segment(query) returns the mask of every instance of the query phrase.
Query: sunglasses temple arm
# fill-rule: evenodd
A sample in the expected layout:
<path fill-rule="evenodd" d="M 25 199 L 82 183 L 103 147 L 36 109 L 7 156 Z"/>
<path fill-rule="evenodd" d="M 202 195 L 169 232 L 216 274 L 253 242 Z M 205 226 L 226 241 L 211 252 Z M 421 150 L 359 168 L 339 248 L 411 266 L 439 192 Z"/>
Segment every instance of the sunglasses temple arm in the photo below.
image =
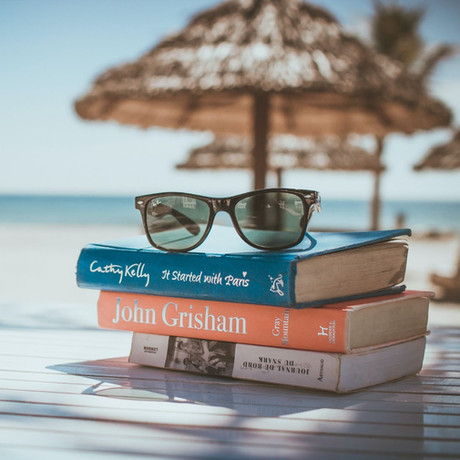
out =
<path fill-rule="evenodd" d="M 322 209 L 321 202 L 321 197 L 319 193 L 317 192 L 316 191 L 315 201 L 313 205 L 313 210 L 315 210 L 319 213 L 320 213 Z"/>
<path fill-rule="evenodd" d="M 316 193 L 315 200 L 310 206 L 308 214 L 307 221 L 310 219 L 314 211 L 321 213 L 322 208 L 321 207 L 321 198 L 319 194 L 317 194 Z"/>

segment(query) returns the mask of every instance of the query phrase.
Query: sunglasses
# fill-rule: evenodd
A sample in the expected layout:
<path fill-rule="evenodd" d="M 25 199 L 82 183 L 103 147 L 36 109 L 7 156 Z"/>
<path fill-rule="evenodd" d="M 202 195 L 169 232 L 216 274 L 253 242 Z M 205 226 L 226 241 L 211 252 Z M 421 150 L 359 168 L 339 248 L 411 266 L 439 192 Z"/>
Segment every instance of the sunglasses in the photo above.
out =
<path fill-rule="evenodd" d="M 217 212 L 223 211 L 228 213 L 238 234 L 248 244 L 258 249 L 269 250 L 285 249 L 297 245 L 303 239 L 309 219 L 314 210 L 321 211 L 320 195 L 317 191 L 282 188 L 274 188 L 253 191 L 225 198 L 213 198 L 194 194 L 169 192 L 139 196 L 135 198 L 135 207 L 140 211 L 146 235 L 151 245 L 159 249 L 174 252 L 188 251 L 200 245 L 207 237 Z"/>

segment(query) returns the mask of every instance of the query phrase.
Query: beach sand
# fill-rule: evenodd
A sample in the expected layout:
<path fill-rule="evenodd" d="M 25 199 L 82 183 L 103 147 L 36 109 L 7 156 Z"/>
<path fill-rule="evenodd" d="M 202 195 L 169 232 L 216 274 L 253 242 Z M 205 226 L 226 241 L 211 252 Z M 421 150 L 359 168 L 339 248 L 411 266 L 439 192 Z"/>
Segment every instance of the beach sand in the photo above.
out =
<path fill-rule="evenodd" d="M 78 288 L 75 281 L 75 269 L 80 250 L 87 243 L 140 234 L 141 227 L 126 226 L 24 224 L 1 224 L 0 229 L 0 306 L 2 310 L 2 322 L 9 321 L 14 322 L 14 314 L 33 314 L 34 306 L 46 304 L 58 315 L 62 315 L 66 308 L 82 309 L 81 318 L 82 324 L 92 327 L 96 327 L 95 308 L 98 295 L 98 291 Z M 409 255 L 405 283 L 408 289 L 433 290 L 434 286 L 430 285 L 429 276 L 433 272 L 450 277 L 454 272 L 460 252 L 460 236 L 451 235 L 427 236 L 414 236 L 409 239 Z M 460 325 L 460 304 L 439 302 L 435 300 L 431 304 L 430 324 Z M 10 314 L 4 314 L 8 309 Z"/>
<path fill-rule="evenodd" d="M 141 233 L 141 228 L 130 226 L 52 224 L 0 224 L 0 303 L 32 302 L 71 303 L 79 303 L 94 302 L 97 297 L 97 292 L 77 287 L 75 279 L 76 264 L 81 248 L 89 243 L 127 236 L 132 236 Z"/>

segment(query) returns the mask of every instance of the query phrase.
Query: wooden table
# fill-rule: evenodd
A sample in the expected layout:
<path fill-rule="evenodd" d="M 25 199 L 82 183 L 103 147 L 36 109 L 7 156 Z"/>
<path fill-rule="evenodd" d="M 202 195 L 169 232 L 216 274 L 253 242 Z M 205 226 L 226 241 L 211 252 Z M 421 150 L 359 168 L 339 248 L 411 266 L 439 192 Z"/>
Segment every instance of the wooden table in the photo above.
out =
<path fill-rule="evenodd" d="M 422 374 L 347 395 L 335 394 L 145 368 L 127 363 L 131 335 L 124 332 L 99 330 L 95 326 L 95 307 L 90 305 L 28 305 L 2 305 L 0 324 L 0 459 L 120 459 L 153 457 L 171 459 L 262 458 L 297 459 L 431 459 L 460 458 L 460 325 L 436 320 L 430 338 Z"/>

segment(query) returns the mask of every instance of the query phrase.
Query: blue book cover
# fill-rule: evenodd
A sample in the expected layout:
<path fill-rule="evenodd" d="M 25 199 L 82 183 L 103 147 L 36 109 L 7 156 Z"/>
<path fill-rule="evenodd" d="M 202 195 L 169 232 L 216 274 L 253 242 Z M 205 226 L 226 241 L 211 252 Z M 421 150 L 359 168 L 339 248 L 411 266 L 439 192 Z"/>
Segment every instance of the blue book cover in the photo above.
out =
<path fill-rule="evenodd" d="M 404 280 L 407 257 L 407 241 L 395 245 L 394 240 L 411 234 L 409 229 L 355 232 L 311 232 L 306 234 L 304 240 L 296 247 L 280 251 L 265 251 L 254 249 L 242 241 L 232 227 L 215 226 L 204 243 L 193 251 L 182 253 L 172 253 L 158 250 L 150 246 L 145 236 L 138 236 L 89 244 L 81 250 L 76 269 L 77 284 L 81 287 L 126 292 L 260 304 L 296 308 L 318 305 L 347 298 L 362 297 L 370 293 L 403 290 L 404 286 L 397 286 Z M 373 268 L 384 258 L 391 267 L 385 267 L 386 272 L 393 270 L 381 283 L 366 289 L 361 281 L 368 277 L 374 279 Z M 316 261 L 330 254 L 344 256 L 331 260 L 331 266 L 321 264 L 322 269 L 318 270 Z M 325 279 L 329 285 L 315 298 L 309 295 L 309 291 L 319 291 Z M 356 259 L 352 254 L 357 254 L 363 249 L 367 249 L 365 258 Z M 347 291 L 346 287 L 354 283 L 358 285 L 353 292 Z M 358 262 L 365 267 L 366 276 L 356 267 Z M 375 247 L 383 247 L 384 252 L 374 253 Z M 353 261 L 351 266 L 347 266 L 348 260 Z M 394 248 L 399 248 L 393 257 Z M 386 242 L 386 246 L 375 244 Z M 388 253 L 391 257 L 381 257 Z"/>

